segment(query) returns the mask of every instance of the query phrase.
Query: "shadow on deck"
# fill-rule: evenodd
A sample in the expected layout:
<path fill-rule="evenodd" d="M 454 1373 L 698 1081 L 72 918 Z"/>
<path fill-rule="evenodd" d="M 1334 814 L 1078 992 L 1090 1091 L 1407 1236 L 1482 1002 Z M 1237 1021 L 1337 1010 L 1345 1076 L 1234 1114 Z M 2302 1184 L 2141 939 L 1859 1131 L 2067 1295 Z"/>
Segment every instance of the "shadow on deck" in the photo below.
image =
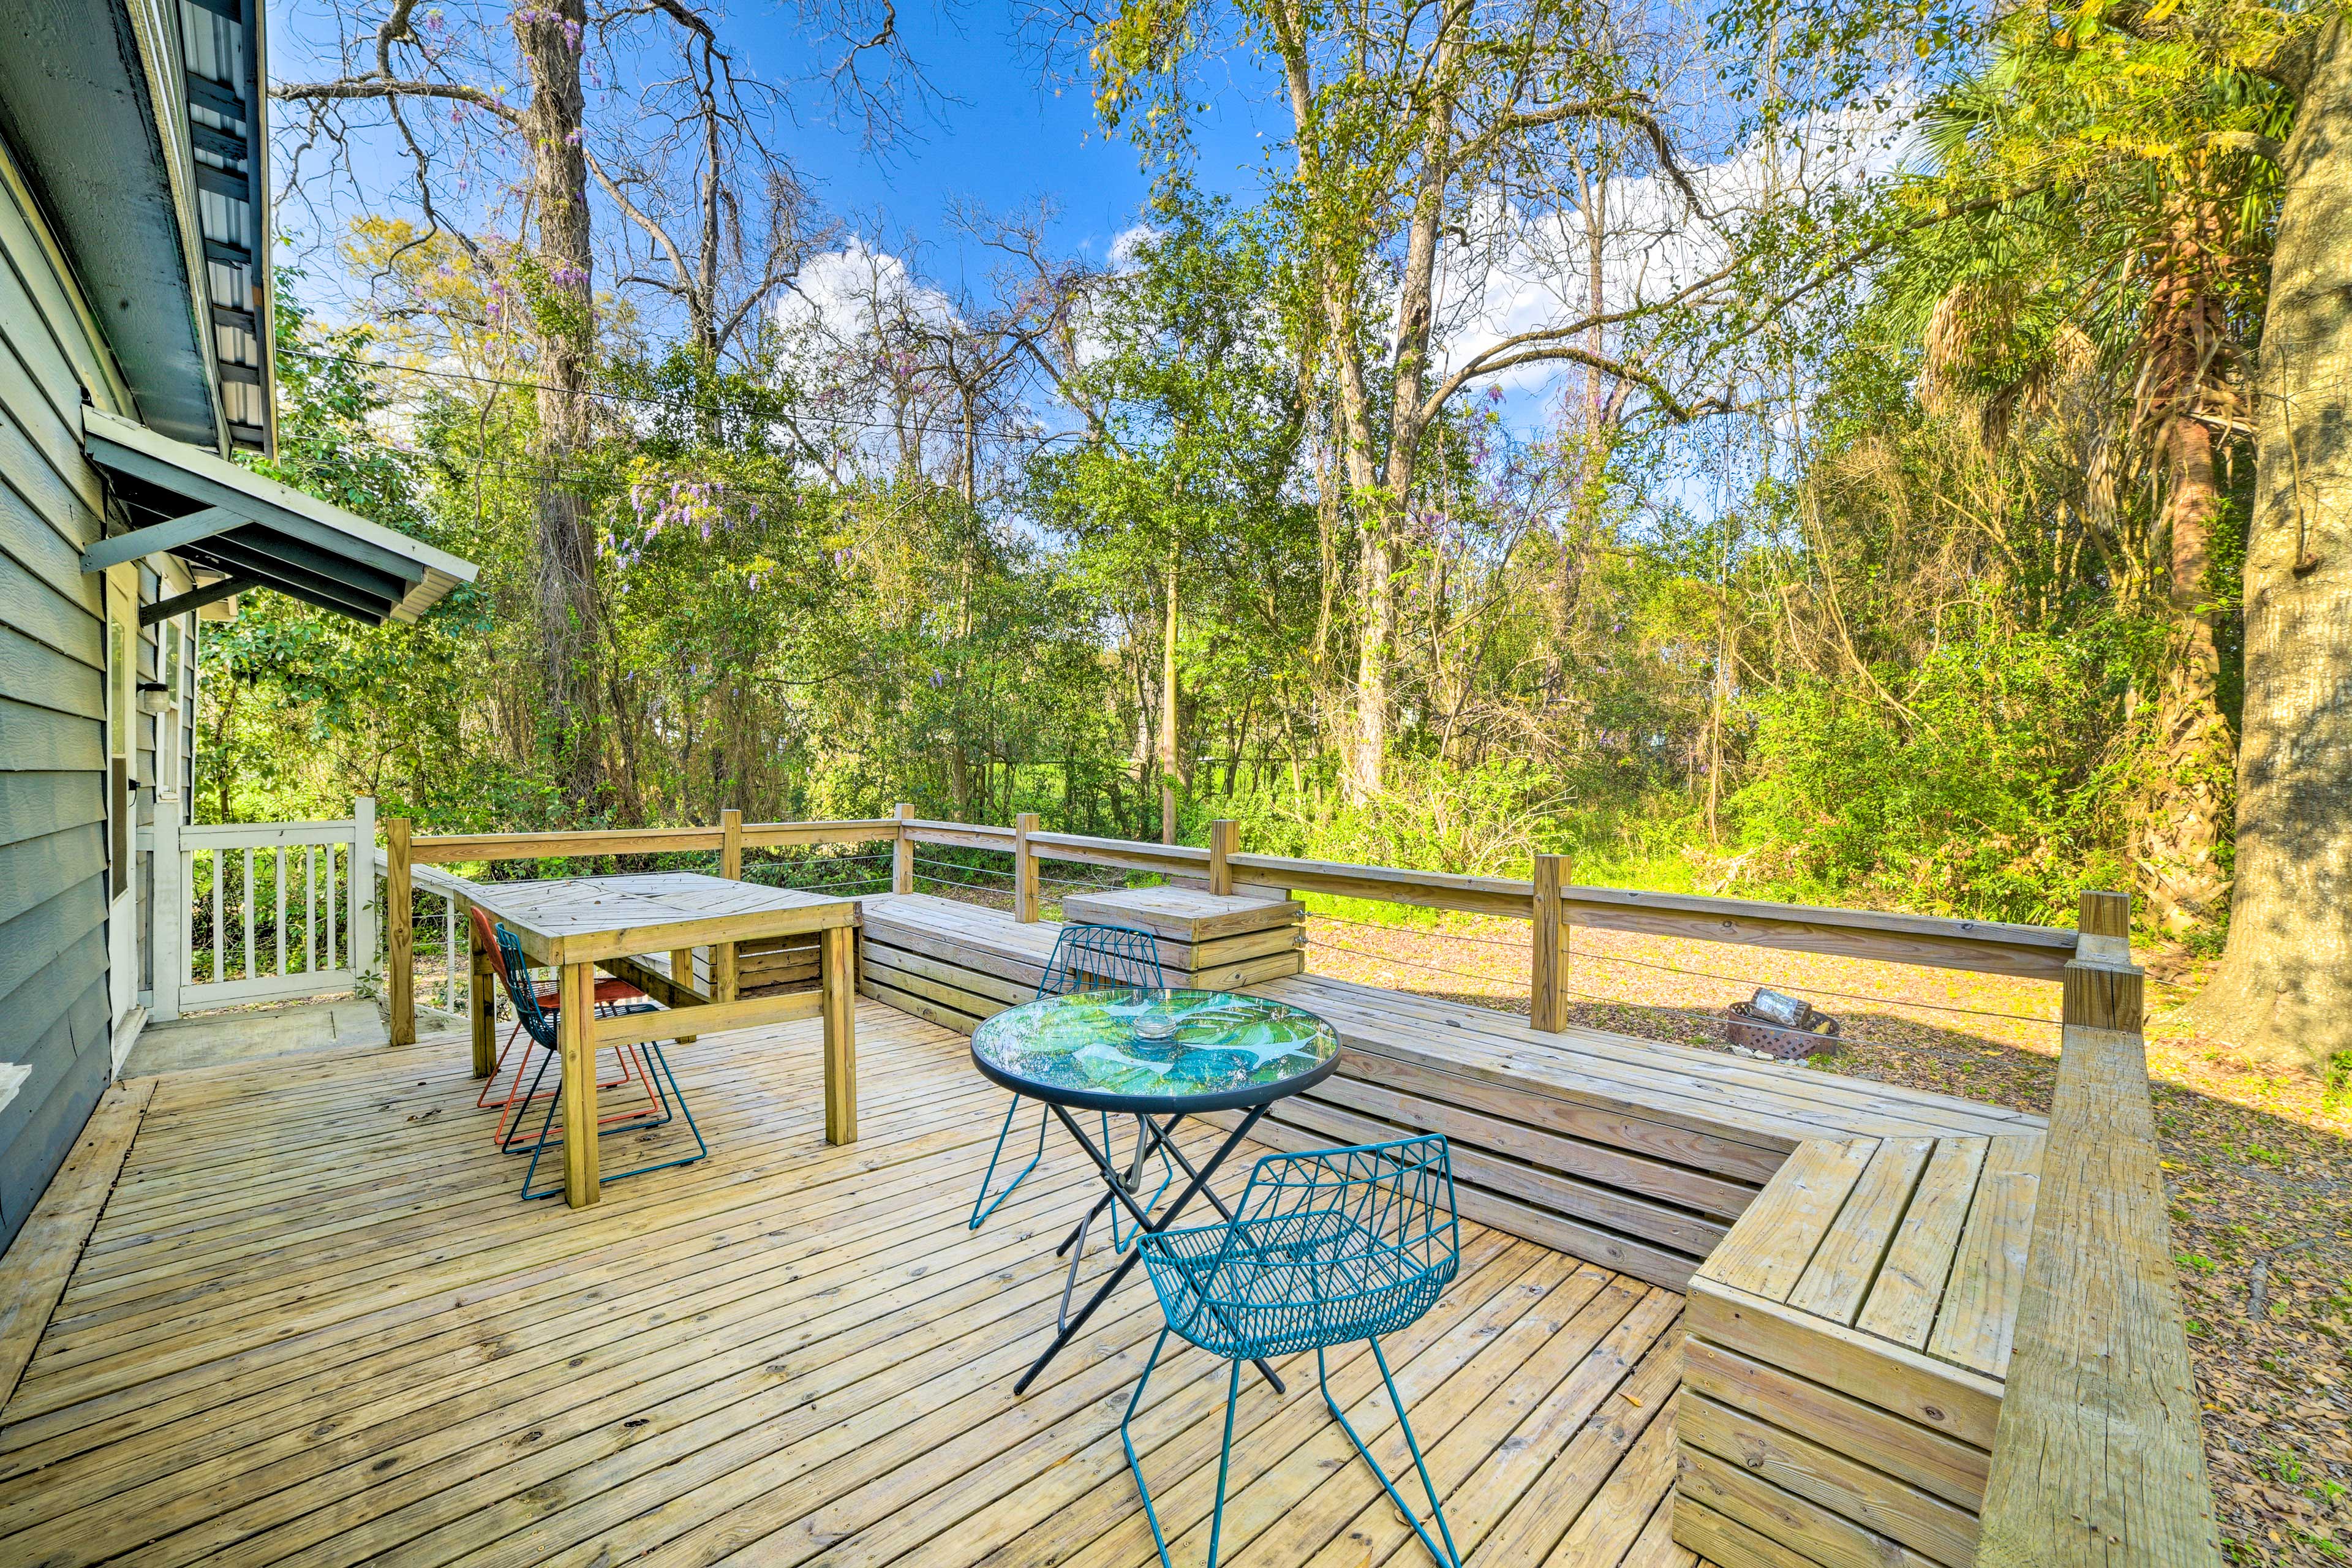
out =
<path fill-rule="evenodd" d="M 824 1144 L 816 1023 L 708 1037 L 671 1054 L 714 1151 L 708 1162 L 614 1184 L 592 1211 L 517 1201 L 520 1160 L 494 1153 L 462 1037 L 169 1073 L 112 1096 L 50 1195 L 99 1216 L 0 1419 L 0 1562 L 174 1564 L 714 1562 L 1144 1568 L 1155 1559 L 1116 1428 L 1160 1317 L 1139 1276 L 1024 1399 L 1010 1389 L 1048 1335 L 1061 1280 L 1051 1248 L 1089 1190 L 1066 1140 L 982 1232 L 964 1225 L 1004 1103 L 972 1070 L 961 1037 L 880 1004 L 858 1005 L 861 1142 Z M 1463 1275 L 1421 1323 L 1385 1341 L 1461 1545 L 1475 1563 L 1690 1565 L 1670 1538 L 1682 1297 L 1533 1243 L 1465 1224 Z M 1236 1565 L 1423 1563 L 1424 1555 L 1319 1403 L 1310 1357 L 1284 1365 L 1288 1398 L 1244 1378 L 1224 1551 Z M 1223 1415 L 1223 1364 L 1188 1351 L 1159 1375 L 1137 1430 L 1180 1563 L 1200 1562 Z M 1334 1356 L 1334 1387 L 1385 1463 L 1406 1462 L 1368 1358 L 1355 1346 Z"/>

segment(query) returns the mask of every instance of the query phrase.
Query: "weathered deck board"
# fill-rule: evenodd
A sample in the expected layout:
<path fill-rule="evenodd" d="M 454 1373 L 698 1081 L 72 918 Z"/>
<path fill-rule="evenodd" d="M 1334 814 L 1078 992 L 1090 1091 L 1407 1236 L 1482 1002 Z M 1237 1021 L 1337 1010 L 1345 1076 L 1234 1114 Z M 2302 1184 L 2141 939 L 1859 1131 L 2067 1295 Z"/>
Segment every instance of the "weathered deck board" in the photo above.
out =
<path fill-rule="evenodd" d="M 1139 1276 L 1024 1399 L 1010 1384 L 1041 1344 L 1060 1285 L 1051 1244 L 1090 1191 L 1066 1141 L 981 1233 L 964 1225 L 1003 1100 L 972 1074 L 961 1037 L 870 1001 L 860 1005 L 861 1142 L 826 1145 L 816 1021 L 702 1039 L 671 1053 L 715 1152 L 708 1163 L 614 1184 L 591 1212 L 515 1200 L 520 1162 L 492 1152 L 464 1037 L 176 1074 L 159 1079 L 113 1189 L 0 1422 L 0 1561 L 176 1564 L 709 1562 L 1145 1566 L 1153 1556 L 1116 1428 L 1160 1318 Z M 1385 1342 L 1464 1548 L 1484 1562 L 1690 1568 L 1667 1534 L 1680 1296 L 1498 1232 L 1465 1225 L 1463 1274 L 1423 1321 Z M 1286 1365 L 1286 1399 L 1245 1377 L 1225 1550 L 1232 1563 L 1413 1563 L 1417 1546 L 1322 1410 L 1310 1355 Z M 1181 1556 L 1197 1556 L 1223 1420 L 1223 1365 L 1189 1351 L 1165 1358 L 1136 1431 Z M 1402 1461 L 1369 1356 L 1351 1347 L 1332 1356 L 1332 1385 L 1379 1454 Z"/>

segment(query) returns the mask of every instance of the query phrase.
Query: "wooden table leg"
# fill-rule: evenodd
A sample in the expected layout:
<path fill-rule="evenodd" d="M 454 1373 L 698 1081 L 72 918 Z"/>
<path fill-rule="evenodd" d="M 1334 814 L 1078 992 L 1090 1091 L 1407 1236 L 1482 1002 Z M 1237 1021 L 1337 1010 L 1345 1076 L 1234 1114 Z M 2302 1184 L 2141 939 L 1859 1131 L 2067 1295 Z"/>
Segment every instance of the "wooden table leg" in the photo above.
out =
<path fill-rule="evenodd" d="M 739 999 L 739 962 L 736 943 L 730 941 L 712 944 L 712 1000 L 720 1003 L 732 1002 Z"/>
<path fill-rule="evenodd" d="M 671 978 L 678 984 L 692 989 L 695 984 L 694 950 L 689 948 L 673 950 L 669 955 Z M 677 1043 L 680 1045 L 693 1044 L 697 1037 L 691 1035 L 677 1036 Z"/>
<path fill-rule="evenodd" d="M 565 965 L 561 971 L 558 1026 L 561 1055 L 564 1185 L 566 1202 L 573 1208 L 586 1207 L 599 1200 L 599 1173 L 597 1138 L 598 1115 L 594 1034 L 594 966 L 589 963 Z"/>
<path fill-rule="evenodd" d="M 469 918 L 470 967 L 469 999 L 473 1076 L 479 1079 L 490 1077 L 496 1069 L 494 973 L 490 952 Z"/>
<path fill-rule="evenodd" d="M 855 1026 L 854 930 L 843 925 L 822 931 L 820 974 L 824 1038 L 825 1122 L 827 1142 L 837 1145 L 854 1142 L 857 1138 Z"/>

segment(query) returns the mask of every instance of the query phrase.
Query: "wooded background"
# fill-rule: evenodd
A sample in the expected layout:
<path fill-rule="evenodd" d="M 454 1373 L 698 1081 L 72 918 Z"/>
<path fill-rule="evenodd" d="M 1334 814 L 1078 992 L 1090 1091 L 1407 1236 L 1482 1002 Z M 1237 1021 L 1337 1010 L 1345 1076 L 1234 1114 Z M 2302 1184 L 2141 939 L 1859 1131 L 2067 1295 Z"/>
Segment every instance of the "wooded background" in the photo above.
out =
<path fill-rule="evenodd" d="M 1249 848 L 1463 871 L 1519 870 L 1537 850 L 1572 853 L 1580 879 L 2065 922 L 2082 887 L 2134 888 L 2151 938 L 2226 961 L 2206 1020 L 2224 1036 L 2323 1064 L 2348 1039 L 2352 569 L 2345 561 L 2345 295 L 2330 247 L 2350 237 L 2352 58 L 2338 10 L 2199 0 L 1983 13 L 1953 5 L 1640 7 L 1558 0 L 1317 9 L 1288 0 L 1153 0 L 1030 19 L 1039 70 L 1079 83 L 1158 178 L 1134 240 L 1108 262 L 1055 252 L 1043 213 L 956 212 L 942 219 L 995 264 L 984 284 L 950 289 L 822 209 L 799 183 L 777 130 L 795 112 L 848 115 L 887 142 L 922 84 L 879 6 L 809 7 L 813 68 L 795 76 L 738 60 L 715 10 L 389 3 L 346 7 L 341 76 L 276 84 L 283 202 L 325 237 L 279 289 L 280 478 L 484 563 L 481 579 L 419 626 L 367 632 L 267 595 L 206 635 L 203 810 L 219 819 L 333 814 L 356 791 L 436 832 L 876 815 L 906 799 L 938 816 L 1193 842 L 1209 817 L 1240 818 Z M 1192 128 L 1205 70 L 1261 89 L 1291 127 L 1240 195 L 1202 189 Z M 360 180 L 352 150 L 373 141 L 408 178 L 396 191 Z"/>

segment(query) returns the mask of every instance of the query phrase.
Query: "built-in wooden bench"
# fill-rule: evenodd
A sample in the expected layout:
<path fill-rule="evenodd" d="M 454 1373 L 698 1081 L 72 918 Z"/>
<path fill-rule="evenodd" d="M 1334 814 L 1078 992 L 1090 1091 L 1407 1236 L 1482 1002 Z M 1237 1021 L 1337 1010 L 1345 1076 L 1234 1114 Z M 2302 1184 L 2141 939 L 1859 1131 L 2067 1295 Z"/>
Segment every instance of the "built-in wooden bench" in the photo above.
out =
<path fill-rule="evenodd" d="M 737 995 L 742 999 L 819 989 L 819 946 L 816 933 L 799 933 L 788 936 L 766 938 L 740 943 L 737 952 Z M 670 973 L 669 955 L 644 955 L 622 963 L 604 966 L 614 973 L 642 982 L 641 970 L 649 969 L 664 976 Z M 693 948 L 693 985 L 705 995 L 711 994 L 714 983 L 711 948 Z"/>
<path fill-rule="evenodd" d="M 1675 1519 L 1675 1540 L 1725 1568 L 1928 1563 L 1958 1568 L 1971 1564 L 2024 1274 L 2044 1139 L 2027 1135 L 1813 1140 L 1796 1151 L 1689 1282 L 1678 1434 L 1681 1456 Z"/>
<path fill-rule="evenodd" d="M 1302 1148 L 1438 1130 L 1450 1137 L 1463 1213 L 1479 1221 L 1679 1290 L 1795 1149 L 1810 1140 L 1862 1136 L 1990 1136 L 2039 1130 L 2039 1119 L 1948 1097 L 1588 1029 L 1540 1034 L 1517 1016 L 1299 973 L 1295 949 L 1185 970 L 1187 953 L 1213 952 L 1216 940 L 1195 930 L 1192 943 L 1161 937 L 1171 983 L 1247 990 L 1313 1010 L 1339 1028 L 1346 1055 L 1341 1071 L 1308 1094 L 1279 1102 L 1260 1125 L 1263 1142 Z M 989 1014 L 1032 998 L 1059 928 L 1052 922 L 1018 923 L 1001 912 L 926 895 L 887 895 L 864 900 L 859 980 L 865 994 L 967 1034 Z M 1297 904 L 1230 899 L 1218 912 L 1236 919 L 1290 920 Z M 1095 900 L 1085 912 L 1149 927 L 1150 910 Z M 1210 894 L 1160 888 L 1142 891 L 1206 906 Z M 1292 972 L 1264 979 L 1252 972 L 1274 964 Z"/>

